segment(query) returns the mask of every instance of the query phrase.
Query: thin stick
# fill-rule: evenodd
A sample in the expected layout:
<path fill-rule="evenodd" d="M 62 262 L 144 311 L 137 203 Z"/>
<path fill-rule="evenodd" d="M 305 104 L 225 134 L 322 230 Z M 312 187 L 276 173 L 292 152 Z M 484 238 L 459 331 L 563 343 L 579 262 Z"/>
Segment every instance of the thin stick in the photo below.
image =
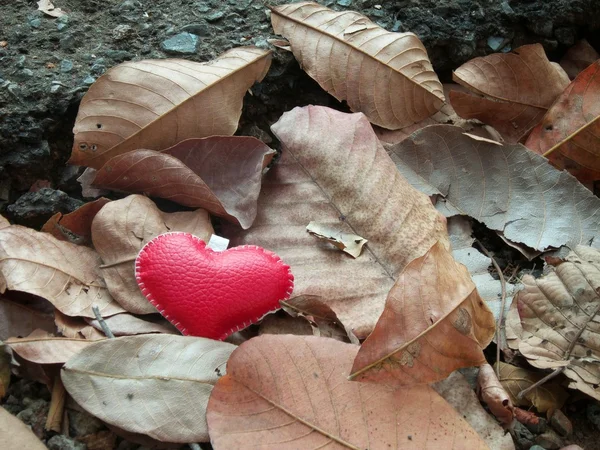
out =
<path fill-rule="evenodd" d="M 554 370 L 554 371 L 547 375 L 530 386 L 517 394 L 517 398 L 521 399 L 527 394 L 531 391 L 548 381 L 557 376 L 565 370 L 564 366 Z"/>
<path fill-rule="evenodd" d="M 498 364 L 500 361 L 500 353 L 502 345 L 502 330 L 504 327 L 504 318 L 506 302 L 506 282 L 502 271 L 495 259 L 491 255 L 490 253 L 480 241 L 475 241 L 487 257 L 489 257 L 498 273 L 501 285 L 501 306 L 497 323 L 496 334 L 497 345 L 496 354 L 496 374 L 499 380 L 500 378 L 500 365 Z"/>
<path fill-rule="evenodd" d="M 106 323 L 101 314 L 97 305 L 93 305 L 92 308 L 94 314 L 102 329 L 102 330 L 107 337 L 108 338 L 115 338 L 114 334 L 112 332 Z"/>

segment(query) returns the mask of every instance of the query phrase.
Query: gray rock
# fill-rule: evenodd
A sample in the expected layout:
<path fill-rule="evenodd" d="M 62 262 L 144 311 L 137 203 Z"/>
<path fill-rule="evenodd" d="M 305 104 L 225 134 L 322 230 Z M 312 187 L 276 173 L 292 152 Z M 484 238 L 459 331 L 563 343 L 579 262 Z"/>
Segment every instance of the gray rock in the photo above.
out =
<path fill-rule="evenodd" d="M 564 443 L 560 436 L 552 430 L 547 430 L 546 432 L 536 437 L 535 443 L 540 446 L 547 450 L 555 450 L 560 448 L 564 446 Z"/>
<path fill-rule="evenodd" d="M 551 20 L 545 19 L 547 20 L 538 20 L 534 22 L 531 22 L 526 26 L 537 35 L 549 38 L 552 37 L 553 29 L 553 24 Z"/>
<path fill-rule="evenodd" d="M 182 32 L 162 42 L 161 47 L 166 53 L 178 55 L 194 54 L 196 53 L 199 40 L 197 35 L 186 32 Z"/>
<path fill-rule="evenodd" d="M 34 76 L 34 72 L 29 69 L 25 68 L 18 71 L 14 74 L 14 79 L 18 81 L 25 81 L 33 77 Z"/>
<path fill-rule="evenodd" d="M 130 52 L 123 50 L 107 50 L 105 53 L 106 57 L 107 57 L 119 63 L 133 58 L 133 56 Z"/>
<path fill-rule="evenodd" d="M 8 207 L 7 211 L 12 219 L 17 223 L 22 224 L 27 224 L 33 227 L 39 226 L 46 222 L 52 215 L 58 212 L 65 213 L 71 212 L 81 206 L 84 202 L 70 197 L 65 192 L 56 190 L 49 188 L 43 188 L 36 192 L 28 192 L 19 197 L 16 202 Z"/>
<path fill-rule="evenodd" d="M 69 18 L 69 17 L 67 14 L 56 19 L 57 24 L 56 26 L 58 31 L 62 31 L 68 28 Z"/>
<path fill-rule="evenodd" d="M 571 422 L 561 410 L 555 410 L 550 419 L 550 424 L 554 430 L 555 430 L 561 435 L 566 437 L 571 435 L 573 431 L 573 426 Z"/>
<path fill-rule="evenodd" d="M 69 409 L 68 412 L 70 432 L 72 437 L 82 437 L 86 435 L 96 433 L 105 428 L 103 422 L 84 411 L 78 411 Z"/>
<path fill-rule="evenodd" d="M 49 450 L 86 450 L 86 445 L 80 442 L 78 442 L 63 435 L 56 435 L 49 439 L 46 444 Z"/>
<path fill-rule="evenodd" d="M 77 44 L 76 40 L 72 34 L 66 34 L 59 40 L 59 44 L 60 48 L 66 51 L 73 51 Z"/>
<path fill-rule="evenodd" d="M 208 24 L 204 23 L 192 23 L 181 28 L 181 31 L 184 32 L 190 33 L 199 36 L 208 36 L 210 33 L 210 28 Z"/>
<path fill-rule="evenodd" d="M 337 0 L 337 2 L 336 2 L 338 5 L 346 7 L 351 5 L 352 4 L 352 0 Z"/>
<path fill-rule="evenodd" d="M 222 11 L 216 11 L 206 16 L 205 19 L 207 22 L 212 23 L 217 21 L 224 17 L 224 14 L 226 14 Z"/>
<path fill-rule="evenodd" d="M 545 448 L 541 446 L 536 444 L 529 448 L 529 450 L 548 450 L 546 449 Z"/>
<path fill-rule="evenodd" d="M 90 69 L 92 73 L 93 74 L 98 76 L 103 74 L 107 69 L 105 68 L 107 67 L 102 64 L 96 63 Z"/>
<path fill-rule="evenodd" d="M 112 35 L 113 39 L 117 41 L 124 40 L 133 35 L 134 31 L 132 27 L 129 25 L 121 24 L 117 26 L 112 30 Z"/>
<path fill-rule="evenodd" d="M 533 445 L 534 441 L 534 436 L 524 425 L 519 422 L 515 421 L 514 430 L 515 440 L 518 448 L 528 449 Z"/>
<path fill-rule="evenodd" d="M 90 75 L 87 76 L 87 77 L 83 79 L 83 84 L 86 85 L 92 85 L 96 80 L 96 78 Z"/>
<path fill-rule="evenodd" d="M 39 18 L 32 18 L 34 19 L 30 19 L 28 23 L 33 28 L 40 28 L 42 24 L 42 20 Z"/>
<path fill-rule="evenodd" d="M 568 47 L 573 46 L 576 40 L 577 36 L 577 32 L 574 28 L 568 27 L 559 27 L 554 30 L 554 35 L 559 43 Z"/>
<path fill-rule="evenodd" d="M 548 424 L 547 420 L 541 417 L 537 418 L 539 419 L 537 424 L 528 423 L 526 426 L 533 434 L 540 434 L 545 432 L 548 428 Z"/>
<path fill-rule="evenodd" d="M 492 36 L 487 39 L 487 45 L 495 52 L 502 48 L 505 42 L 505 38 L 497 36 Z"/>
<path fill-rule="evenodd" d="M 586 414 L 588 421 L 594 425 L 600 430 L 600 404 L 596 403 L 597 402 L 593 402 L 589 404 L 588 403 L 586 410 Z"/>
<path fill-rule="evenodd" d="M 67 73 L 72 71 L 74 66 L 72 61 L 70 60 L 65 59 L 60 62 L 60 71 L 64 73 Z"/>

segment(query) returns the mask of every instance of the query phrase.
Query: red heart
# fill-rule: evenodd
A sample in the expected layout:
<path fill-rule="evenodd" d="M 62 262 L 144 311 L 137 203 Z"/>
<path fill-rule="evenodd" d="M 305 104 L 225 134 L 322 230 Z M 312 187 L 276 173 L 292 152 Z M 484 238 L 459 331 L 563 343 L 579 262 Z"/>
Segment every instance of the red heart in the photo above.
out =
<path fill-rule="evenodd" d="M 150 302 L 185 335 L 199 336 L 221 340 L 236 331 L 256 322 L 266 314 L 279 308 L 279 301 L 288 299 L 293 289 L 293 277 L 288 266 L 276 254 L 256 246 L 240 246 L 221 252 L 216 252 L 206 246 L 204 241 L 188 233 L 175 232 L 159 235 L 144 246 L 136 259 L 136 278 L 141 290 Z"/>

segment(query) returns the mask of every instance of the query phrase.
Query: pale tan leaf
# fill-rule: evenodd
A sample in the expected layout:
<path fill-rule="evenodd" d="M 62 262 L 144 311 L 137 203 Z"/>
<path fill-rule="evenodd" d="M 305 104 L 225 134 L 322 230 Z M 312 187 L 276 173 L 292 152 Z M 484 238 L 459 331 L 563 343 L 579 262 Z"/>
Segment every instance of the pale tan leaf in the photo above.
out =
<path fill-rule="evenodd" d="M 360 256 L 363 247 L 368 241 L 360 236 L 342 231 L 335 227 L 330 225 L 314 222 L 310 222 L 305 229 L 311 234 L 330 243 L 341 250 L 355 258 Z"/>
<path fill-rule="evenodd" d="M 218 378 L 225 373 L 225 364 L 235 346 L 227 343 L 203 338 L 154 334 L 108 339 L 91 345 L 68 361 L 62 372 L 62 380 L 68 392 L 84 409 L 104 421 L 131 432 L 145 434 L 160 441 L 185 443 L 209 440 L 205 416 L 209 395 Z"/>
<path fill-rule="evenodd" d="M 28 335 L 36 329 L 41 329 L 48 332 L 54 332 L 56 329 L 51 315 L 34 309 L 0 295 L 0 342 L 10 337 L 23 337 Z"/>
<path fill-rule="evenodd" d="M 10 223 L 7 219 L 0 215 L 0 229 L 2 229 L 10 226 Z"/>
<path fill-rule="evenodd" d="M 261 141 L 253 137 L 245 136 L 213 136 L 202 139 L 188 139 L 160 152 L 149 150 L 135 150 L 111 159 L 99 170 L 94 181 L 94 185 L 127 192 L 139 193 L 168 199 L 186 206 L 203 208 L 214 214 L 240 225 L 245 229 L 251 225 L 256 215 L 256 201 L 260 192 L 262 171 L 276 153 Z"/>
<path fill-rule="evenodd" d="M 43 226 L 41 231 L 49 233 L 59 240 L 66 241 L 76 244 L 91 244 L 91 225 L 95 216 L 102 207 L 111 200 L 105 198 L 101 198 L 85 204 L 74 211 L 64 215 L 59 212 L 52 216 Z"/>
<path fill-rule="evenodd" d="M 55 7 L 51 0 L 39 0 L 37 3 L 38 7 L 38 11 L 42 11 L 43 13 L 47 15 L 55 18 L 67 15 L 68 14 L 59 7 Z"/>
<path fill-rule="evenodd" d="M 66 315 L 93 317 L 92 306 L 97 305 L 105 317 L 124 311 L 111 297 L 99 269 L 101 261 L 97 253 L 89 248 L 58 240 L 49 234 L 18 226 L 11 226 L 0 230 L 0 289 L 2 293 L 7 289 L 26 292 L 46 299 Z"/>
<path fill-rule="evenodd" d="M 591 64 L 600 58 L 600 54 L 590 45 L 586 39 L 582 39 L 569 49 L 559 63 L 568 75 L 570 79 L 574 79 L 577 75 Z"/>
<path fill-rule="evenodd" d="M 84 338 L 90 340 L 102 339 L 106 337 L 103 333 L 97 330 L 86 322 L 85 318 L 79 317 L 72 317 L 64 315 L 57 310 L 55 310 L 55 323 L 59 333 L 66 337 L 78 339 Z"/>
<path fill-rule="evenodd" d="M 507 345 L 513 350 L 518 350 L 520 342 L 522 337 L 523 331 L 518 310 L 517 302 L 515 297 L 506 316 L 505 329 Z"/>
<path fill-rule="evenodd" d="M 126 313 L 122 313 L 103 319 L 115 336 L 126 336 L 140 334 L 156 333 L 171 334 L 180 334 L 178 330 L 169 322 L 161 316 L 155 315 L 147 315 L 142 318 Z M 101 326 L 97 320 L 89 320 L 90 325 L 101 332 Z"/>
<path fill-rule="evenodd" d="M 430 195 L 441 195 L 444 199 L 443 212 L 447 215 L 464 214 L 484 223 L 488 228 L 502 232 L 505 238 L 541 251 L 565 245 L 573 249 L 578 244 L 600 246 L 600 240 L 596 239 L 600 217 L 600 200 L 568 173 L 553 168 L 546 159 L 521 145 L 500 144 L 475 139 L 463 133 L 460 128 L 447 125 L 435 125 L 419 130 L 393 148 L 391 156 L 397 167 L 418 189 Z"/>
<path fill-rule="evenodd" d="M 126 62 L 110 69 L 91 86 L 81 102 L 74 129 L 75 138 L 70 163 L 89 166 L 98 169 L 112 157 L 137 149 L 163 150 L 185 139 L 218 135 L 231 135 L 236 131 L 245 93 L 256 82 L 262 80 L 270 66 L 270 52 L 253 47 L 241 47 L 229 50 L 210 62 L 200 63 L 179 59 L 158 59 Z"/>
<path fill-rule="evenodd" d="M 399 129 L 420 121 L 430 116 L 442 107 L 444 98 L 442 86 L 433 70 L 425 48 L 417 36 L 412 33 L 395 33 L 386 31 L 361 14 L 350 11 L 337 12 L 315 3 L 301 2 L 271 8 L 271 19 L 275 33 L 283 36 L 289 41 L 294 55 L 302 67 L 324 89 L 339 100 L 345 100 L 354 112 L 363 112 L 372 123 L 390 129 Z"/>
<path fill-rule="evenodd" d="M 387 294 L 397 276 L 411 260 L 422 255 L 440 238 L 448 245 L 445 221 L 434 209 L 428 197 L 414 190 L 399 174 L 375 135 L 369 123 L 362 114 L 345 114 L 325 107 L 309 106 L 285 113 L 272 129 L 282 143 L 284 150 L 282 158 L 269 172 L 263 181 L 257 216 L 252 228 L 244 231 L 224 223 L 223 235 L 231 240 L 231 245 L 255 244 L 276 252 L 291 268 L 295 278 L 294 296 L 316 295 L 332 309 L 340 320 L 361 339 L 368 335 L 382 311 Z M 360 257 L 353 259 L 306 233 L 305 228 L 311 220 L 343 227 L 345 231 L 365 237 L 369 242 Z"/>
<path fill-rule="evenodd" d="M 500 132 L 507 142 L 514 143 L 519 142 L 537 124 L 554 101 L 569 83 L 568 77 L 561 68 L 553 65 L 547 58 L 540 44 L 521 46 L 509 53 L 497 53 L 483 57 L 474 58 L 461 66 L 453 72 L 453 80 L 470 89 L 472 93 L 466 93 L 458 91 L 451 91 L 449 98 L 454 109 L 459 116 L 470 119 L 474 118 L 492 126 Z"/>
<path fill-rule="evenodd" d="M 514 407 L 511 399 L 498 378 L 493 368 L 486 363 L 480 366 L 477 382 L 478 393 L 481 401 L 487 405 L 490 410 L 502 425 L 506 428 L 510 428 L 515 418 Z"/>
<path fill-rule="evenodd" d="M 563 368 L 565 374 L 571 381 L 569 386 L 600 400 L 600 302 L 600 251 L 589 247 L 579 246 L 547 274 L 537 279 L 529 275 L 523 277 L 524 288 L 516 297 L 523 330 L 522 339 L 519 344 L 519 350 L 534 367 L 555 369 Z"/>
<path fill-rule="evenodd" d="M 23 338 L 9 338 L 5 342 L 11 349 L 24 359 L 39 364 L 59 364 L 64 363 L 70 358 L 93 343 L 99 341 L 94 341 L 83 339 L 60 337 L 54 337 L 43 331 L 37 330 L 27 337 Z"/>
<path fill-rule="evenodd" d="M 115 300 L 131 313 L 140 314 L 156 313 L 157 311 L 141 292 L 135 278 L 135 260 L 142 247 L 150 240 L 158 235 L 171 231 L 189 232 L 207 241 L 214 232 L 207 212 L 201 209 L 191 212 L 164 213 L 160 211 L 149 198 L 139 195 L 131 195 L 123 199 L 107 203 L 96 216 L 92 224 L 92 240 L 104 263 L 100 269 L 108 287 Z"/>
<path fill-rule="evenodd" d="M 439 381 L 458 368 L 482 365 L 485 361 L 483 351 L 491 341 L 495 331 L 494 317 L 477 292 L 466 268 L 455 261 L 449 251 L 437 242 L 425 255 L 412 261 L 400 276 L 388 296 L 384 310 L 374 330 L 363 343 L 352 367 L 351 378 L 360 381 L 372 381 L 402 386 Z"/>
<path fill-rule="evenodd" d="M 517 406 L 527 407 L 534 406 L 540 413 L 544 413 L 562 408 L 569 395 L 558 383 L 552 381 L 543 384 L 535 388 L 529 392 L 522 398 L 518 398 L 518 394 L 522 391 L 530 387 L 535 383 L 544 377 L 544 374 L 530 371 L 507 363 L 500 362 L 495 364 L 494 369 L 499 363 L 500 381 L 508 394 L 512 403 Z"/>
<path fill-rule="evenodd" d="M 23 422 L 0 406 L 0 447 L 4 450 L 47 450 L 47 448 Z"/>
<path fill-rule="evenodd" d="M 207 417 L 212 444 L 215 450 L 244 449 L 251 441 L 257 449 L 363 449 L 376 450 L 394 448 L 407 448 L 482 449 L 487 447 L 473 429 L 432 389 L 426 385 L 405 389 L 347 381 L 348 370 L 359 347 L 331 339 L 308 336 L 276 335 L 264 335 L 245 342 L 232 354 L 227 366 L 228 374 L 217 382 L 209 401 Z"/>
<path fill-rule="evenodd" d="M 466 420 L 486 443 L 491 450 L 515 450 L 515 446 L 510 434 L 505 432 L 495 419 L 482 407 L 480 402 L 471 386 L 465 377 L 459 371 L 455 371 L 447 378 L 441 381 L 432 384 L 432 388 L 446 400 Z"/>

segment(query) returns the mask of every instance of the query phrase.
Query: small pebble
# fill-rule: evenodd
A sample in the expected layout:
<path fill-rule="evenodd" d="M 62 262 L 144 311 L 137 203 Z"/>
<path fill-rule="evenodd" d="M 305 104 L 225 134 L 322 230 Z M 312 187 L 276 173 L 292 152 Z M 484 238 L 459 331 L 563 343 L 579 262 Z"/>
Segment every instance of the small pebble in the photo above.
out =
<path fill-rule="evenodd" d="M 35 18 L 30 20 L 29 21 L 29 25 L 32 27 L 37 29 L 38 28 L 42 25 L 42 22 L 40 18 Z"/>
<path fill-rule="evenodd" d="M 215 22 L 219 20 L 224 16 L 224 12 L 222 11 L 217 11 L 206 16 L 205 19 L 207 21 L 210 23 Z"/>
<path fill-rule="evenodd" d="M 572 434 L 573 430 L 573 426 L 571 422 L 561 410 L 555 410 L 553 414 L 550 418 L 550 424 L 554 430 L 555 430 L 561 435 L 566 437 Z"/>
<path fill-rule="evenodd" d="M 503 45 L 505 41 L 505 38 L 497 36 L 492 36 L 487 39 L 487 45 L 494 51 L 498 51 Z"/>
<path fill-rule="evenodd" d="M 83 84 L 88 85 L 92 85 L 96 80 L 93 76 L 89 75 L 83 80 Z"/>
<path fill-rule="evenodd" d="M 66 73 L 70 72 L 73 68 L 73 66 L 74 66 L 72 61 L 65 59 L 60 62 L 60 71 L 64 73 Z"/>
<path fill-rule="evenodd" d="M 350 6 L 352 4 L 352 0 L 338 0 L 337 3 L 338 5 L 348 7 L 346 6 Z"/>
<path fill-rule="evenodd" d="M 188 54 L 192 54 L 196 53 L 197 48 L 199 40 L 197 36 L 193 34 L 187 32 L 183 32 L 176 35 L 162 42 L 161 45 L 162 49 L 167 53 L 181 55 Z"/>
<path fill-rule="evenodd" d="M 540 435 L 535 438 L 535 443 L 540 446 L 547 450 L 553 450 L 560 449 L 564 444 L 562 439 L 558 435 L 558 434 L 551 430 L 547 430 L 546 432 Z"/>

